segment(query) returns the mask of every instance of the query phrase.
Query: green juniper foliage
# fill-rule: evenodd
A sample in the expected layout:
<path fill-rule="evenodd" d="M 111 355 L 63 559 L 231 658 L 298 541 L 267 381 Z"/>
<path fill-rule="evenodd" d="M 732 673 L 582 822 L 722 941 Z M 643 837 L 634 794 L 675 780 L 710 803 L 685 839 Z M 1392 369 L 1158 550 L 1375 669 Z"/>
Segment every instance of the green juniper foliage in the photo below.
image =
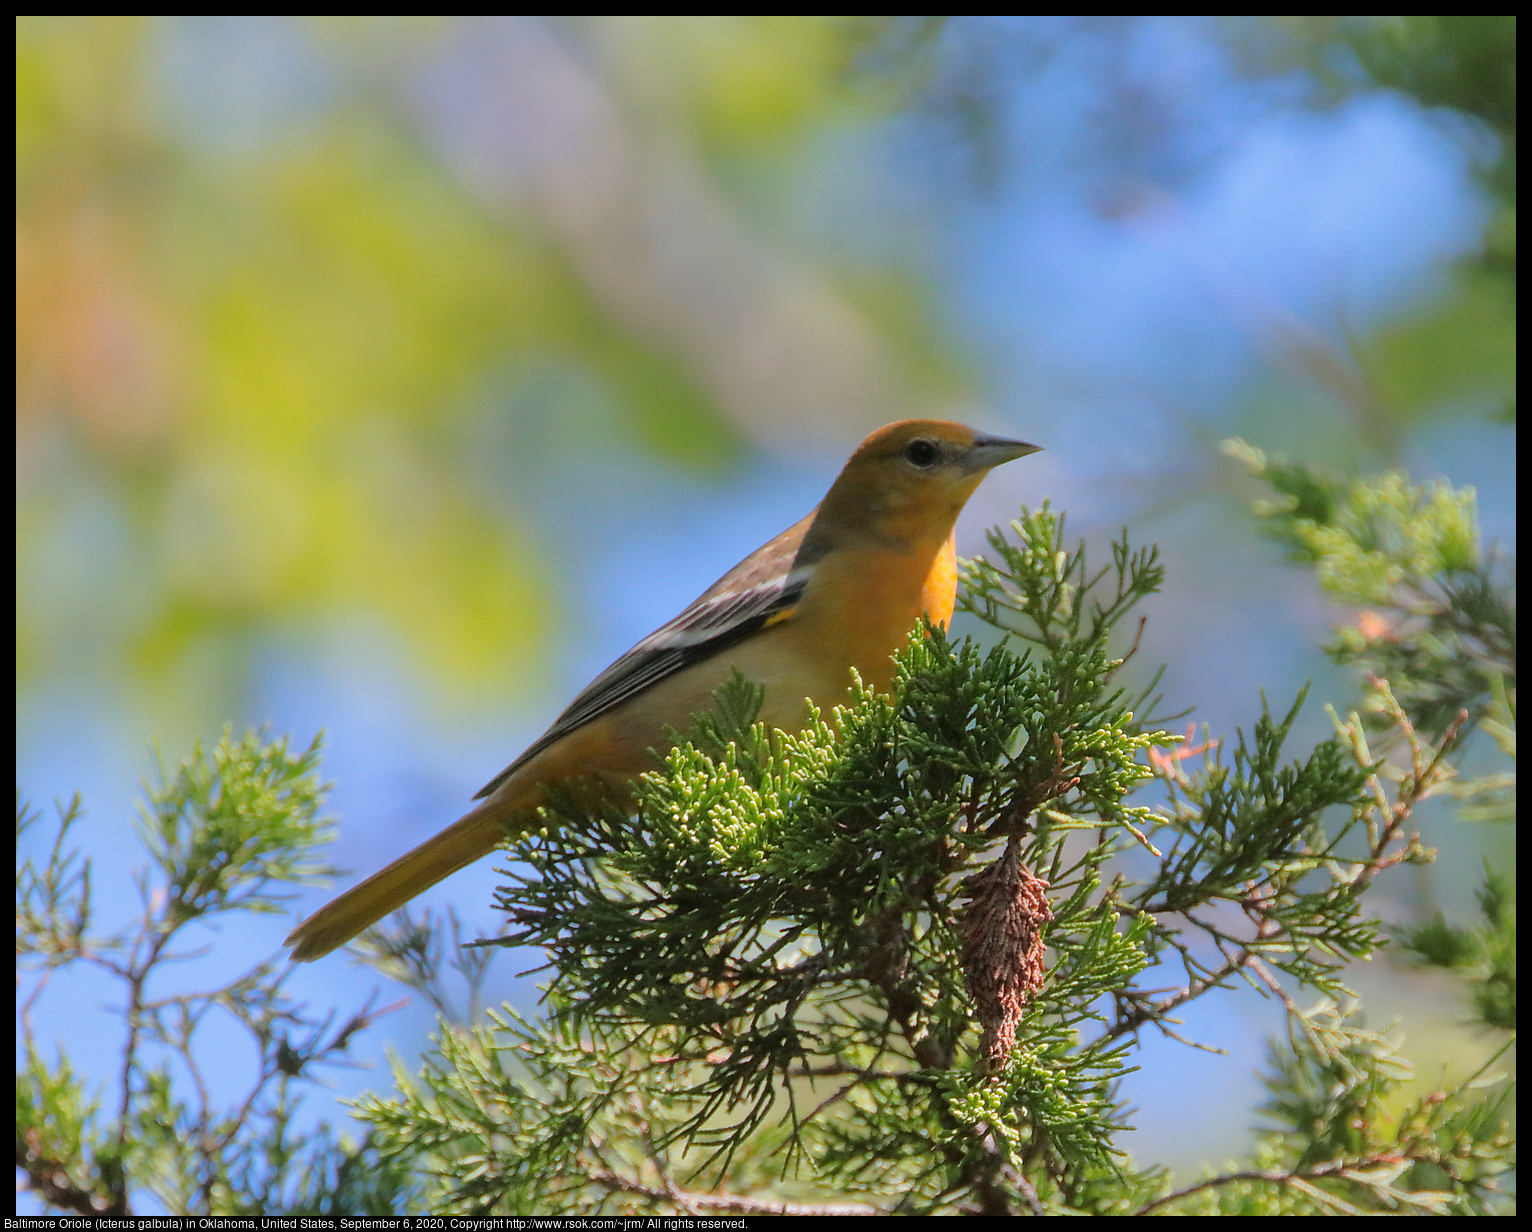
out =
<path fill-rule="evenodd" d="M 1255 503 L 1264 531 L 1287 547 L 1295 560 L 1314 565 L 1321 585 L 1338 602 L 1364 609 L 1355 624 L 1339 625 L 1327 650 L 1338 663 L 1362 667 L 1387 680 L 1416 727 L 1440 735 L 1466 708 L 1471 727 L 1489 717 L 1505 728 L 1507 691 L 1515 690 L 1515 614 L 1507 561 L 1479 548 L 1474 489 L 1435 483 L 1414 486 L 1403 472 L 1347 479 L 1312 466 L 1273 459 L 1237 438 L 1224 443 L 1224 450 L 1273 487 L 1278 499 Z M 1380 712 L 1376 724 L 1386 728 L 1392 721 Z"/>
<path fill-rule="evenodd" d="M 779 741 L 753 728 L 754 692 L 739 682 L 643 788 L 638 818 L 597 799 L 570 799 L 549 813 L 547 831 L 515 847 L 523 867 L 504 895 L 519 940 L 543 944 L 555 968 L 542 1018 L 499 1012 L 470 1028 L 489 947 L 446 960 L 469 984 L 466 1016 L 445 987 L 441 922 L 402 913 L 354 949 L 444 1013 L 436 1052 L 390 1096 L 362 1101 L 363 1142 L 293 1127 L 299 1089 L 381 1013 L 367 1006 L 337 1027 L 286 998 L 281 957 L 202 991 L 166 994 L 160 981 L 194 921 L 276 907 L 273 883 L 319 876 L 316 755 L 249 737 L 193 759 L 149 795 L 142 919 L 103 933 L 93 911 L 92 864 L 69 844 L 80 803 L 62 807 L 41 856 L 18 866 L 18 1172 L 34 1199 L 63 1212 L 126 1213 L 149 1194 L 175 1213 L 633 1212 L 660 1213 L 1510 1214 L 1498 1178 L 1514 1164 L 1509 1086 L 1490 1061 L 1461 1083 L 1405 1096 L 1407 1068 L 1392 1032 L 1370 1029 L 1342 986 L 1344 964 L 1385 944 L 1460 975 L 1477 1025 L 1515 1031 L 1515 882 L 1487 865 L 1474 927 L 1432 918 L 1383 934 L 1365 910 L 1366 892 L 1392 865 L 1431 859 L 1409 830 L 1412 810 L 1431 794 L 1456 797 L 1463 823 L 1515 822 L 1514 589 L 1508 562 L 1479 546 L 1471 492 L 1391 476 L 1348 478 L 1227 445 L 1275 490 L 1260 519 L 1337 601 L 1361 610 L 1337 628 L 1330 654 L 1367 672 L 1358 704 L 1314 750 L 1283 754 L 1296 708 L 1262 716 L 1232 742 L 1166 736 L 1149 717 L 1151 692 L 1117 695 L 1114 629 L 1161 580 L 1155 557 L 1120 544 L 1100 575 L 1063 547 L 1061 518 L 1028 513 L 966 573 L 964 605 L 1032 650 L 983 653 L 927 629 L 911 640 L 893 700 L 863 696 L 840 720 Z M 1473 117 L 1498 138 L 1474 156 L 1492 204 L 1480 253 L 1459 264 L 1446 306 L 1407 333 L 1406 381 L 1425 379 L 1427 401 L 1491 391 L 1498 421 L 1514 423 L 1515 395 L 1481 323 L 1502 321 L 1515 287 L 1515 17 L 1432 15 L 1277 18 L 1339 95 L 1381 85 Z M 1113 1086 L 1143 1029 L 1175 1034 L 1179 1008 L 1216 988 L 1242 985 L 1282 1002 L 1289 1031 L 1270 1051 L 1265 1128 L 1248 1163 L 1181 1186 L 1118 1155 L 1130 1117 Z M 31 1012 L 55 973 L 84 962 L 122 983 L 126 1039 L 108 1084 L 35 1040 Z M 914 95 L 945 18 L 848 18 L 855 62 Z M 225 1012 L 249 1031 L 259 1072 L 243 1098 L 215 1107 L 199 1082 L 197 1040 Z M 991 126 L 982 91 L 962 90 L 959 106 L 981 164 Z M 1386 439 L 1379 411 L 1416 407 L 1414 387 L 1349 408 Z M 1507 768 L 1459 777 L 1454 765 L 1469 733 Z M 18 835 L 38 836 L 40 817 L 19 805 Z"/>
<path fill-rule="evenodd" d="M 1411 732 L 1455 733 L 1458 744 L 1477 727 L 1489 738 L 1507 768 L 1442 783 L 1440 791 L 1464 802 L 1457 814 L 1464 822 L 1515 822 L 1515 708 L 1516 674 L 1514 584 L 1509 560 L 1480 548 L 1473 490 L 1441 484 L 1413 485 L 1402 471 L 1346 480 L 1313 467 L 1272 458 L 1234 439 L 1223 447 L 1275 490 L 1279 499 L 1255 503 L 1266 530 L 1290 549 L 1296 560 L 1315 565 L 1321 585 L 1340 602 L 1364 607 L 1354 622 L 1338 625 L 1328 651 L 1339 662 L 1363 667 L 1377 684 L 1369 690 L 1368 723 L 1412 739 Z M 1441 916 L 1396 931 L 1398 940 L 1424 964 L 1458 971 L 1468 982 L 1476 1021 L 1489 1028 L 1512 1029 L 1516 1010 L 1514 885 L 1487 866 L 1478 896 L 1484 923 L 1468 928 L 1451 925 Z"/>
<path fill-rule="evenodd" d="M 1416 927 L 1400 928 L 1399 939 L 1423 964 L 1453 970 L 1468 979 L 1475 1019 L 1484 1026 L 1513 1031 L 1516 1024 L 1516 944 L 1514 887 L 1507 876 L 1496 873 L 1486 860 L 1482 884 L 1477 895 L 1484 923 L 1471 928 L 1453 927 L 1440 913 Z"/>
<path fill-rule="evenodd" d="M 385 1012 L 368 1004 L 337 1027 L 333 1014 L 317 1020 L 282 991 L 290 966 L 278 955 L 209 988 L 187 993 L 166 969 L 192 956 L 186 926 L 240 912 L 270 913 L 284 909 L 278 885 L 312 882 L 335 871 L 315 855 L 331 829 L 317 814 L 325 789 L 318 779 L 319 740 L 300 753 L 251 732 L 235 742 L 227 732 L 209 757 L 200 748 L 148 792 L 137 826 L 149 863 L 134 874 L 142 910 L 138 919 L 114 933 L 95 929 L 92 860 L 68 843 L 82 812 L 79 798 L 61 808 L 46 862 L 20 861 L 16 877 L 20 1032 L 25 1060 L 17 1085 L 17 1164 L 31 1188 L 52 1208 L 83 1214 L 130 1214 L 147 1193 L 176 1214 L 388 1213 L 411 1201 L 420 1188 L 406 1167 L 321 1126 L 305 1133 L 293 1126 L 302 1087 L 325 1065 L 344 1064 L 348 1042 Z M 126 1035 L 114 1084 L 93 1094 L 59 1047 L 51 1064 L 34 1036 L 31 1011 L 53 975 L 81 963 L 106 973 L 122 989 Z M 246 1032 L 258 1065 L 248 1092 L 227 1106 L 216 1105 L 205 1081 L 211 1059 L 200 1045 L 212 1018 L 230 1017 Z M 40 817 L 18 801 L 18 841 Z"/>
<path fill-rule="evenodd" d="M 1483 1113 L 1489 1162 L 1431 1175 L 1432 1196 L 1416 1198 L 1410 1161 L 1466 1158 L 1447 1140 L 1474 1096 L 1439 1092 L 1386 1185 L 1370 1172 L 1377 1135 L 1295 1152 L 1263 1145 L 1265 1169 L 1173 1192 L 1162 1171 L 1133 1172 L 1117 1140 L 1128 1119 L 1114 1088 L 1144 1027 L 1174 1035 L 1174 1012 L 1194 998 L 1241 982 L 1279 1000 L 1303 1023 L 1294 989 L 1345 997 L 1343 966 L 1383 943 L 1359 901 L 1380 871 L 1431 857 L 1404 827 L 1412 808 L 1450 775 L 1444 748 L 1409 731 L 1410 764 L 1395 770 L 1373 756 L 1357 716 L 1300 758 L 1283 753 L 1302 696 L 1279 721 L 1266 712 L 1229 753 L 1214 740 L 1195 748 L 1137 716 L 1146 696 L 1115 684 L 1114 630 L 1161 581 L 1156 553 L 1114 544 L 1112 564 L 1091 574 L 1082 549 L 1065 550 L 1062 520 L 1045 506 L 990 539 L 995 556 L 967 566 L 963 605 L 1031 647 L 981 650 L 927 625 L 911 635 L 891 698 L 858 691 L 850 706 L 790 737 L 755 724 L 760 692 L 739 678 L 638 789 L 637 809 L 596 795 L 567 796 L 545 811 L 543 829 L 512 846 L 520 863 L 500 899 L 518 931 L 497 943 L 541 946 L 553 969 L 544 1021 L 500 1013 L 470 1033 L 444 1027 L 423 1074 L 359 1106 L 385 1153 L 425 1152 L 444 1212 L 606 1211 L 1120 1213 L 1207 1201 L 1313 1209 L 1352 1202 L 1467 1210 L 1493 1202 L 1494 1174 L 1507 1152 L 1497 1107 Z M 1288 1050 L 1297 1065 L 1345 1059 L 1341 1036 L 1303 1027 Z M 1139 972 L 1167 959 L 1183 972 L 1178 987 L 1142 988 Z M 1387 1084 L 1372 1084 L 1360 1096 L 1375 1121 Z M 1381 681 L 1378 709 L 1409 723 Z M 1167 794 L 1162 806 L 1138 803 L 1151 779 Z M 430 964 L 416 961 L 412 983 L 430 982 Z"/>
<path fill-rule="evenodd" d="M 1289 1013 L 1289 1038 L 1271 1046 L 1266 1083 L 1271 1096 L 1260 1111 L 1277 1124 L 1260 1135 L 1251 1167 L 1209 1178 L 1147 1204 L 1141 1214 L 1173 1207 L 1176 1214 L 1225 1216 L 1435 1214 L 1486 1215 L 1507 1213 L 1496 1180 L 1514 1166 L 1511 1089 L 1491 1068 L 1511 1045 L 1505 1044 L 1479 1070 L 1451 1089 L 1434 1089 L 1409 1102 L 1399 1094 L 1412 1069 L 1398 1053 L 1392 1031 L 1368 1031 L 1355 1012 L 1343 1012 L 1332 1003 L 1322 1003 L 1310 1011 Z"/>
<path fill-rule="evenodd" d="M 186 925 L 226 912 L 277 909 L 276 886 L 322 876 L 317 744 L 297 756 L 254 735 L 193 757 L 148 794 L 141 920 L 114 935 L 96 930 L 89 860 L 68 846 L 79 803 L 63 809 L 46 859 L 18 869 L 18 954 L 28 987 L 20 1006 L 26 1060 L 18 1077 L 18 1163 L 31 1190 L 54 1209 L 128 1212 L 144 1193 L 184 1213 L 589 1212 L 1128 1214 L 1505 1213 L 1497 1178 L 1513 1164 L 1508 1087 L 1486 1067 L 1466 1082 L 1403 1102 L 1407 1068 L 1388 1033 L 1368 1031 L 1350 1002 L 1343 967 L 1386 942 L 1361 900 L 1381 872 L 1432 858 L 1406 826 L 1421 799 L 1459 786 L 1448 758 L 1468 717 L 1433 736 L 1408 710 L 1428 713 L 1434 696 L 1369 677 L 1364 719 L 1334 715 L 1336 735 L 1297 757 L 1284 750 L 1303 698 L 1228 742 L 1171 735 L 1141 716 L 1152 690 L 1122 687 L 1116 631 L 1161 580 L 1156 554 L 1119 541 L 1096 573 L 1046 505 L 991 537 L 992 556 L 966 564 L 963 604 L 1025 647 L 982 649 L 927 625 L 911 632 L 891 697 L 858 691 L 847 708 L 788 737 L 757 725 L 760 689 L 737 677 L 638 790 L 637 810 L 594 793 L 566 795 L 513 850 L 522 862 L 501 895 L 512 933 L 464 950 L 458 922 L 399 913 L 355 951 L 443 1012 L 436 1048 L 418 1078 L 396 1065 L 396 1093 L 361 1099 L 362 1141 L 295 1128 L 300 1089 L 382 1013 L 370 1003 L 337 1027 L 289 1001 L 278 959 L 199 992 L 159 992 L 160 970 L 181 955 Z M 1146 1027 L 1175 1037 L 1180 1007 L 1215 989 L 1244 985 L 1284 1005 L 1290 1032 L 1269 1063 L 1269 1119 L 1251 1164 L 1177 1188 L 1162 1169 L 1132 1169 L 1120 1136 L 1131 1122 L 1116 1087 Z M 118 1085 L 93 1093 L 61 1051 L 50 1065 L 32 1033 L 30 1010 L 56 970 L 83 961 L 123 982 L 128 1033 Z M 1508 1027 L 1514 1014 L 1513 892 L 1491 876 L 1481 897 L 1487 928 L 1461 931 L 1430 920 L 1404 937 L 1420 958 L 1469 973 L 1481 1022 Z M 540 945 L 553 969 L 544 1017 L 475 1012 L 486 964 L 503 943 Z M 200 1079 L 197 1040 L 214 1013 L 228 1013 L 248 1031 L 260 1066 L 248 1094 L 217 1108 Z M 1512 741 L 1512 694 L 1503 688 L 1481 707 L 1481 727 Z M 468 987 L 464 1014 L 443 981 L 444 956 Z"/>
<path fill-rule="evenodd" d="M 298 757 L 253 735 L 194 757 L 151 793 L 142 828 L 152 866 L 139 877 L 143 919 L 117 935 L 94 931 L 89 861 L 67 847 L 78 805 L 63 810 L 47 861 L 18 871 L 18 951 L 31 986 L 20 1007 L 27 1058 L 18 1082 L 18 1162 L 32 1191 L 57 1210 L 122 1212 L 145 1191 L 175 1212 L 1141 1213 L 1503 1212 L 1495 1177 L 1513 1160 L 1504 1084 L 1486 1071 L 1398 1110 L 1404 1066 L 1387 1038 L 1333 1007 L 1304 1012 L 1294 1000 L 1305 988 L 1343 998 L 1342 966 L 1383 943 L 1359 900 L 1392 864 L 1430 859 L 1405 826 L 1416 803 L 1450 783 L 1453 733 L 1423 736 L 1384 680 L 1370 682 L 1371 711 L 1391 719 L 1404 760 L 1377 759 L 1357 714 L 1302 757 L 1283 753 L 1300 700 L 1279 721 L 1266 712 L 1232 746 L 1170 735 L 1139 716 L 1153 687 L 1130 694 L 1116 680 L 1115 630 L 1161 581 L 1155 554 L 1116 543 L 1111 564 L 1092 574 L 1047 506 L 992 537 L 993 558 L 966 566 L 964 604 L 1029 647 L 982 650 L 927 626 L 912 632 L 891 698 L 859 692 L 848 708 L 792 737 L 756 725 L 759 689 L 737 678 L 639 790 L 638 812 L 596 794 L 563 798 L 513 851 L 524 862 L 502 894 L 516 942 L 542 945 L 554 970 L 543 1018 L 496 1012 L 470 1027 L 492 942 L 448 960 L 469 987 L 466 1016 L 445 988 L 441 922 L 402 913 L 364 938 L 356 952 L 443 1011 L 436 1050 L 417 1079 L 396 1066 L 396 1094 L 360 1100 L 362 1143 L 294 1128 L 299 1088 L 380 1014 L 368 1005 L 337 1028 L 288 1001 L 271 961 L 203 993 L 156 993 L 157 975 L 187 923 L 233 910 L 271 911 L 274 885 L 321 875 L 316 745 Z M 1272 1119 L 1252 1165 L 1176 1189 L 1163 1169 L 1133 1171 L 1120 1145 L 1129 1118 L 1115 1087 L 1145 1027 L 1175 1035 L 1175 1012 L 1194 998 L 1241 982 L 1285 1004 L 1291 1032 L 1271 1061 Z M 125 983 L 129 1031 L 119 1086 L 93 1095 L 62 1053 L 49 1065 L 32 1035 L 29 1010 L 56 969 L 92 963 Z M 214 1012 L 229 1012 L 250 1032 L 261 1066 L 249 1094 L 229 1108 L 214 1108 L 197 1076 L 196 1038 Z M 1455 965 L 1505 963 L 1455 936 L 1421 936 Z M 1514 912 L 1505 889 L 1485 892 L 1485 913 L 1501 925 Z"/>

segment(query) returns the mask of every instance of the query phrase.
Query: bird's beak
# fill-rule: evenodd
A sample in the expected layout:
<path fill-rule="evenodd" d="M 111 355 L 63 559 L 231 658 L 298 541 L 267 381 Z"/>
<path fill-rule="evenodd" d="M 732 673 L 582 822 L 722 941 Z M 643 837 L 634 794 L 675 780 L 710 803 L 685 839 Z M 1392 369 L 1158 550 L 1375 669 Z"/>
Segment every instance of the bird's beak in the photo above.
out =
<path fill-rule="evenodd" d="M 975 432 L 972 447 L 963 462 L 964 472 L 973 473 L 984 471 L 1018 458 L 1040 451 L 1043 447 L 1032 444 Z"/>

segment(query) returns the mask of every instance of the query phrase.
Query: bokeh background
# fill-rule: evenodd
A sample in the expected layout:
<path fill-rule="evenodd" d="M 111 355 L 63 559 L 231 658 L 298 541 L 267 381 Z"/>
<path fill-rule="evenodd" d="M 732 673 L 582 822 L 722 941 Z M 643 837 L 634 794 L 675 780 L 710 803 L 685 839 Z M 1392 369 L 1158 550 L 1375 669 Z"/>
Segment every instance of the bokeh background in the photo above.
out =
<path fill-rule="evenodd" d="M 18 20 L 18 785 L 36 803 L 83 793 L 103 925 L 131 916 L 135 794 L 158 749 L 172 763 L 230 723 L 325 739 L 339 864 L 365 874 L 443 825 L 605 664 L 817 500 L 854 444 L 875 425 L 914 414 L 957 418 L 1047 447 L 987 481 L 960 524 L 960 550 L 978 551 L 984 529 L 1049 496 L 1092 543 L 1119 531 L 1162 545 L 1169 572 L 1138 659 L 1167 665 L 1166 703 L 1225 733 L 1315 681 L 1297 739 L 1327 734 L 1321 702 L 1350 705 L 1355 687 L 1317 648 L 1341 613 L 1254 531 L 1250 481 L 1216 447 L 1231 434 L 1297 459 L 1474 485 L 1486 538 L 1513 550 L 1514 19 L 1508 18 L 565 18 L 29 17 Z M 1278 1008 L 1245 991 L 1199 1001 L 1185 1030 L 1227 1056 L 1148 1039 L 1128 1089 L 1139 1130 L 1122 1141 L 1138 1160 L 1188 1168 L 1242 1153 Z M 1510 837 L 1437 810 L 1419 818 L 1438 865 L 1390 875 L 1373 900 L 1393 919 L 1470 919 L 1481 858 L 1509 859 Z M 1401 1014 L 1411 1056 L 1431 1080 L 1481 1056 L 1450 983 L 1381 960 L 1355 975 L 1376 1021 Z M 110 987 L 82 977 L 51 986 L 35 1019 L 85 1073 L 105 1082 L 118 1038 Z M 336 1095 L 387 1083 L 386 1046 L 412 1062 L 433 1019 L 415 1005 L 359 1038 Z M 379 980 L 338 955 L 297 974 L 294 991 L 349 1013 Z M 227 971 L 275 951 L 292 919 L 252 918 L 213 938 L 205 962 Z M 494 866 L 486 861 L 428 895 L 487 931 Z M 532 956 L 501 961 L 488 993 L 527 1008 L 537 1000 Z M 224 1069 L 234 1084 L 253 1063 L 231 1029 Z M 294 919 L 327 897 L 315 889 L 293 902 Z M 319 1092 L 309 1114 L 339 1115 Z"/>

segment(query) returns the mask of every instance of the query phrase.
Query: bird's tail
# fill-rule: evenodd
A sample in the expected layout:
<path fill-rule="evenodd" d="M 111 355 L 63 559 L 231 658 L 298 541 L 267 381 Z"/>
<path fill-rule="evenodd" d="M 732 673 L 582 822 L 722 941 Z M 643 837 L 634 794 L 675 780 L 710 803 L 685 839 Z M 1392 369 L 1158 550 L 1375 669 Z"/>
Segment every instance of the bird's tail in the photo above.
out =
<path fill-rule="evenodd" d="M 455 823 L 351 889 L 344 892 L 298 925 L 286 939 L 293 961 L 310 961 L 321 957 L 349 941 L 366 928 L 449 875 L 490 853 L 507 833 L 506 820 L 515 813 L 507 809 L 505 799 L 486 800 Z"/>

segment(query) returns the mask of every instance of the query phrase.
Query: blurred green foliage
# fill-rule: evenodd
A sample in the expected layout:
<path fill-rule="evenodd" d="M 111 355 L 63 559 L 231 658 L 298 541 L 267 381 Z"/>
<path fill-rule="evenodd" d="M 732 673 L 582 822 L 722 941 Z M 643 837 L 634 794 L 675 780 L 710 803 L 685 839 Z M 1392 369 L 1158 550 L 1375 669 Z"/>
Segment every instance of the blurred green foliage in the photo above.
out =
<path fill-rule="evenodd" d="M 861 370 L 826 374 L 799 335 L 761 329 L 774 369 L 793 373 L 819 421 L 873 419 L 880 380 L 898 395 L 951 385 L 955 374 L 909 274 L 800 250 L 779 219 L 820 134 L 866 111 L 843 79 L 840 27 L 811 17 L 587 19 L 495 28 L 468 18 L 173 18 L 23 17 L 17 22 L 19 666 L 24 682 L 88 666 L 228 714 L 260 636 L 371 612 L 392 629 L 429 680 L 489 697 L 536 676 L 560 619 L 558 529 L 516 479 L 594 444 L 714 472 L 782 429 L 746 398 L 750 313 L 779 322 L 790 299 L 870 346 Z M 552 111 L 525 116 L 479 81 L 466 109 L 502 126 L 564 126 L 553 160 L 491 145 L 477 154 L 481 183 L 454 158 L 461 115 L 433 119 L 430 97 L 444 75 L 463 79 L 476 42 L 521 56 L 556 87 L 540 90 Z M 513 392 L 551 362 L 585 374 L 610 406 L 611 430 L 598 433 L 566 403 L 518 412 Z M 465 481 L 484 417 L 508 419 L 505 459 L 476 459 L 493 482 Z M 54 561 L 85 559 L 106 556 L 89 579 L 61 586 Z M 674 267 L 665 246 L 701 244 L 708 259 Z M 211 647 L 225 692 L 194 683 Z M 733 317 L 704 301 L 746 295 Z M 837 380 L 863 395 L 836 400 Z"/>

